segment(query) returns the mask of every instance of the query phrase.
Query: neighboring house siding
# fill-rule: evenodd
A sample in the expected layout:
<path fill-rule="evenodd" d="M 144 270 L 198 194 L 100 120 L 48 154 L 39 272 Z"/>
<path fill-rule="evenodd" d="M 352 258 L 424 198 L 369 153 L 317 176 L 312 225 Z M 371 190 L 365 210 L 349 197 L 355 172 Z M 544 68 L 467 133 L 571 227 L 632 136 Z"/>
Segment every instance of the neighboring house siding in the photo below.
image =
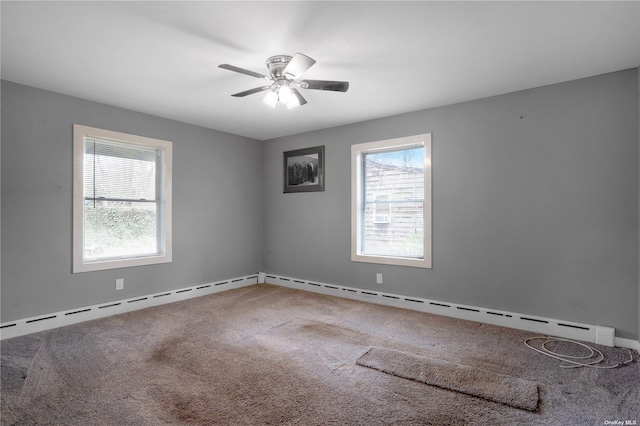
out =
<path fill-rule="evenodd" d="M 392 243 L 396 246 L 394 250 L 396 255 L 422 253 L 422 241 L 424 233 L 423 212 L 424 204 L 422 199 L 423 195 L 424 179 L 422 170 L 409 167 L 395 166 L 391 167 L 379 164 L 368 160 L 366 165 L 367 175 L 366 199 L 379 201 L 375 204 L 369 204 L 366 209 L 365 218 L 365 231 L 368 250 L 376 252 L 376 247 L 387 247 Z M 418 202 L 406 202 L 409 200 L 418 200 Z"/>

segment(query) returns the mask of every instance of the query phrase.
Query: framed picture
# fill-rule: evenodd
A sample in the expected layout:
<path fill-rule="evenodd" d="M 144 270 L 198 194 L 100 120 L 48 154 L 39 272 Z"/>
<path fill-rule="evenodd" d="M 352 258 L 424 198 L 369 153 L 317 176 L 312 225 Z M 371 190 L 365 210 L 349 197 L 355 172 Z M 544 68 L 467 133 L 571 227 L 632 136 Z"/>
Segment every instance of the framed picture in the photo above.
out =
<path fill-rule="evenodd" d="M 324 146 L 314 147 L 284 152 L 284 193 L 324 191 Z"/>

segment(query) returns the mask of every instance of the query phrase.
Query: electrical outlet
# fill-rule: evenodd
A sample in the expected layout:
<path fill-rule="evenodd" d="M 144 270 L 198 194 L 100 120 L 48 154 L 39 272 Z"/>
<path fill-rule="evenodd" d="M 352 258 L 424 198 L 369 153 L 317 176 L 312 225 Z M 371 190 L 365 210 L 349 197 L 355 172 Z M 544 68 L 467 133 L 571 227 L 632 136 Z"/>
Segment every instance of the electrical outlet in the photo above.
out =
<path fill-rule="evenodd" d="M 124 286 L 124 279 L 122 278 L 118 279 L 116 279 L 116 290 L 123 290 Z"/>
<path fill-rule="evenodd" d="M 376 273 L 376 283 L 378 284 L 382 284 L 383 282 L 383 280 L 382 273 Z"/>

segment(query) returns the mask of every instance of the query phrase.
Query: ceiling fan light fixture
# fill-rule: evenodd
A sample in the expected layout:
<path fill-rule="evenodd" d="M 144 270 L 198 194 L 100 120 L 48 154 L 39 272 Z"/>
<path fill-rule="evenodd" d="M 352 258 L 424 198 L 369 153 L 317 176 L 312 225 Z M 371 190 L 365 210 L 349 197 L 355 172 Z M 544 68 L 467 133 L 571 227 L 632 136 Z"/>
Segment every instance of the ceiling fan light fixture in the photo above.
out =
<path fill-rule="evenodd" d="M 278 91 L 278 95 L 279 101 L 285 104 L 289 104 L 292 100 L 296 100 L 291 89 L 288 85 L 284 85 L 280 87 Z"/>
<path fill-rule="evenodd" d="M 304 105 L 307 103 L 306 99 L 302 96 L 298 90 L 294 88 L 292 88 L 292 95 L 293 93 L 292 100 L 287 104 L 287 108 L 290 109 L 300 106 Z"/>
<path fill-rule="evenodd" d="M 277 92 L 273 90 L 269 90 L 264 99 L 263 100 L 264 103 L 270 107 L 273 108 L 277 105 L 279 97 Z"/>

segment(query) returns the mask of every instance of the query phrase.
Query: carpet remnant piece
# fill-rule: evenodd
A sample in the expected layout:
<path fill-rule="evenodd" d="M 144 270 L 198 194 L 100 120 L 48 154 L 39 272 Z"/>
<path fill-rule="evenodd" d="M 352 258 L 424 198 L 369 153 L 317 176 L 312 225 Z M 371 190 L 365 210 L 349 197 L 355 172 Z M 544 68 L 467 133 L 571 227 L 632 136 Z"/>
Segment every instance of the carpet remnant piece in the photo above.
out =
<path fill-rule="evenodd" d="M 409 353 L 380 347 L 372 347 L 355 362 L 360 365 L 381 371 L 388 374 L 455 391 L 525 410 L 535 411 L 538 405 L 539 396 L 537 383 L 469 366 L 457 364 L 438 359 L 421 356 Z"/>

